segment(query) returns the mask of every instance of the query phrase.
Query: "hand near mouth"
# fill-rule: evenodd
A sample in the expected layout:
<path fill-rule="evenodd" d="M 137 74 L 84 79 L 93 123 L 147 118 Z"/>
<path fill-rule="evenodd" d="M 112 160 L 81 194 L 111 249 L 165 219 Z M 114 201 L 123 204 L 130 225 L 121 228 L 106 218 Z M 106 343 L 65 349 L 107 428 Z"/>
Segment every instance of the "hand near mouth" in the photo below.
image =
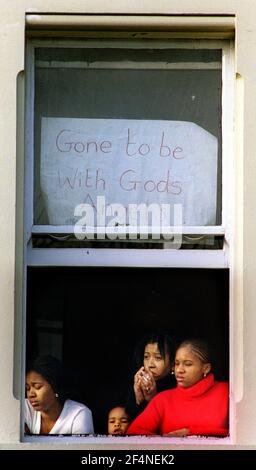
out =
<path fill-rule="evenodd" d="M 134 390 L 136 398 L 136 403 L 139 404 L 143 402 L 145 399 L 148 403 L 156 394 L 157 392 L 156 382 L 154 377 L 151 371 L 147 371 L 144 367 L 141 367 L 135 375 L 134 380 Z"/>
<path fill-rule="evenodd" d="M 141 385 L 144 397 L 145 400 L 149 402 L 157 393 L 157 389 L 156 382 L 152 374 L 153 373 L 148 372 L 142 380 L 142 384 Z"/>

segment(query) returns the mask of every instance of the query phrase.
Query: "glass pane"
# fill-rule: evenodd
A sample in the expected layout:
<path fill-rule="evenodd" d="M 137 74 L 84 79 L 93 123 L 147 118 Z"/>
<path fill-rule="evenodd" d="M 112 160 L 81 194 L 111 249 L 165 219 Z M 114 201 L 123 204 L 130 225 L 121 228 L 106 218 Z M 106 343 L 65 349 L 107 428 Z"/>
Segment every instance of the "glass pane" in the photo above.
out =
<path fill-rule="evenodd" d="M 170 224 L 174 223 L 173 210 L 175 204 L 182 204 L 182 224 L 187 225 L 221 225 L 221 94 L 222 90 L 221 63 L 221 50 L 191 49 L 147 49 L 103 48 L 92 49 L 81 47 L 77 48 L 37 48 L 36 53 L 35 92 L 35 161 L 34 224 L 73 225 L 82 217 L 73 213 L 78 204 L 88 204 L 92 206 L 96 225 L 99 196 L 103 197 L 106 207 L 112 207 L 107 217 L 98 221 L 98 225 L 108 224 L 112 219 L 112 225 L 129 225 L 130 205 L 153 204 L 162 209 L 163 203 L 170 208 Z M 125 211 L 114 212 L 113 204 L 119 204 Z M 148 224 L 154 224 L 155 216 L 153 212 L 148 217 Z"/>

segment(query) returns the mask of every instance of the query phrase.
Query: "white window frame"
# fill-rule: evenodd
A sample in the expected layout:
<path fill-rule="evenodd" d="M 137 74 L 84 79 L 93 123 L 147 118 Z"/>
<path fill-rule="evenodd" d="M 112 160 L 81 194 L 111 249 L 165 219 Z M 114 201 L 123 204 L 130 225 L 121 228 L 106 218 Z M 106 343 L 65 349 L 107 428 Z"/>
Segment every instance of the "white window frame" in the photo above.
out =
<path fill-rule="evenodd" d="M 34 52 L 36 47 L 64 47 L 63 41 L 58 40 L 32 40 L 29 45 L 27 55 L 28 70 L 27 91 L 27 110 L 26 127 L 28 131 L 26 135 L 26 165 L 27 171 L 25 204 L 27 217 L 26 221 L 27 261 L 28 265 L 37 265 L 94 266 L 103 265 L 119 266 L 121 261 L 121 266 L 143 266 L 198 267 L 228 267 L 228 248 L 231 229 L 231 216 L 232 212 L 230 199 L 233 167 L 232 162 L 233 155 L 232 142 L 233 87 L 234 67 L 232 49 L 232 42 L 228 40 L 184 40 L 180 41 L 174 40 L 170 42 L 157 40 L 157 48 L 190 48 L 211 49 L 222 48 L 223 53 L 222 68 L 222 199 L 222 224 L 218 226 L 195 226 L 182 227 L 183 235 L 199 234 L 220 235 L 224 235 L 224 248 L 220 250 L 176 250 L 166 243 L 166 248 L 155 253 L 154 249 L 141 250 L 137 249 L 100 249 L 100 255 L 97 249 L 91 248 L 53 249 L 55 248 L 45 249 L 32 248 L 32 244 L 28 242 L 33 234 L 73 233 L 73 227 L 67 226 L 33 225 L 34 149 L 34 121 L 33 117 L 34 97 Z M 141 47 L 142 41 L 129 41 L 115 42 L 106 40 L 103 45 L 114 48 L 136 48 Z M 70 40 L 65 42 L 65 47 L 81 47 L 96 48 L 103 47 L 101 42 L 93 40 L 78 43 Z M 148 40 L 144 42 L 143 47 L 155 47 L 154 40 Z M 122 233 L 122 227 L 113 227 L 113 231 Z"/>
<path fill-rule="evenodd" d="M 230 268 L 230 288 L 233 284 L 232 278 L 233 258 L 232 248 L 234 228 L 234 142 L 233 134 L 235 71 L 234 56 L 234 45 L 232 40 L 191 39 L 181 40 L 172 39 L 168 44 L 168 48 L 179 48 L 222 49 L 222 159 L 222 222 L 221 226 L 205 227 L 183 227 L 182 233 L 186 235 L 196 234 L 223 235 L 224 239 L 223 249 L 213 250 L 198 249 L 194 250 L 176 250 L 166 244 L 164 249 L 89 248 L 33 248 L 31 238 L 33 234 L 48 233 L 71 233 L 71 227 L 33 226 L 34 150 L 34 95 L 35 91 L 34 70 L 34 52 L 36 47 L 78 47 L 78 41 L 66 40 L 65 44 L 60 40 L 46 40 L 31 39 L 28 44 L 27 51 L 26 113 L 25 158 L 25 205 L 24 268 L 24 300 L 26 296 L 26 268 L 30 266 L 88 266 L 135 267 L 209 268 Z M 155 437 L 150 439 L 150 444 L 213 445 L 220 445 L 232 444 L 235 432 L 234 401 L 231 392 L 230 407 L 230 436 L 224 439 L 182 438 L 171 438 Z M 139 444 L 148 444 L 148 438 L 132 436 L 116 438 L 87 436 L 86 437 L 65 437 L 65 442 L 92 444 Z M 25 442 L 60 442 L 57 436 L 26 436 L 21 439 Z M 104 45 L 115 47 L 136 47 L 137 42 L 131 40 L 116 42 L 106 39 Z M 86 43 L 81 40 L 81 47 L 99 48 L 101 43 L 92 39 Z M 148 47 L 155 47 L 155 39 L 147 39 L 146 43 Z M 166 41 L 157 40 L 157 47 L 167 47 Z M 230 310 L 230 337 L 232 341 L 232 314 Z M 230 364 L 230 371 L 234 369 L 231 359 Z M 232 380 L 229 389 L 233 389 Z"/>

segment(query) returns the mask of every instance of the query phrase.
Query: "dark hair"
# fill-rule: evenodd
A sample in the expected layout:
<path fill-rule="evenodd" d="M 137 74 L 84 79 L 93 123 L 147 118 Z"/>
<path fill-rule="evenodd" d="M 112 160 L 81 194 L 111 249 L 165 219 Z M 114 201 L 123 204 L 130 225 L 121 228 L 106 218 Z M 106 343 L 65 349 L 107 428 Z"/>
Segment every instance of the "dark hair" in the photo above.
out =
<path fill-rule="evenodd" d="M 206 341 L 200 338 L 193 338 L 185 340 L 177 347 L 176 351 L 177 353 L 177 350 L 183 347 L 189 346 L 193 352 L 203 363 L 211 363 L 211 356 L 210 352 L 209 345 Z"/>
<path fill-rule="evenodd" d="M 156 343 L 158 347 L 160 354 L 164 358 L 166 353 L 168 355 L 171 363 L 173 363 L 174 359 L 175 352 L 176 346 L 174 339 L 169 333 L 161 332 L 159 333 L 151 333 L 144 335 L 135 348 L 134 355 L 135 364 L 137 369 L 143 365 L 144 357 L 144 351 L 147 344 L 151 344 Z"/>
<path fill-rule="evenodd" d="M 52 388 L 54 392 L 58 394 L 58 398 L 62 406 L 68 397 L 68 392 L 67 381 L 62 363 L 58 359 L 53 356 L 49 355 L 43 355 L 36 358 L 30 363 L 28 365 L 26 370 L 26 374 L 33 371 L 39 374 L 49 383 Z"/>
<path fill-rule="evenodd" d="M 127 410 L 126 407 L 126 405 L 122 403 L 119 403 L 115 404 L 109 408 L 107 413 L 109 416 L 109 414 L 113 409 L 118 408 L 124 408 L 125 412 L 127 415 L 129 419 L 130 420 L 131 420 Z"/>

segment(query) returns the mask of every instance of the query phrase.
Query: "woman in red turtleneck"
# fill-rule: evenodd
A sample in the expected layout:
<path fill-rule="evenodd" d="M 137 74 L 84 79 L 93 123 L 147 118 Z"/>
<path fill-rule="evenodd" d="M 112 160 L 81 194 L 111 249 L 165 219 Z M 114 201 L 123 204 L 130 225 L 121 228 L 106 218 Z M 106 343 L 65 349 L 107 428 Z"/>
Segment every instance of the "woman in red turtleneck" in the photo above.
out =
<path fill-rule="evenodd" d="M 177 383 L 177 387 L 160 393 L 153 398 L 142 413 L 134 420 L 128 429 L 127 434 L 152 435 L 156 434 L 174 436 L 198 435 L 213 436 L 224 436 L 228 435 L 228 416 L 229 400 L 228 383 L 224 382 L 216 382 L 212 373 L 210 373 L 211 367 L 207 345 L 199 340 L 189 340 L 183 342 L 178 348 L 176 352 L 174 370 L 175 376 Z"/>

